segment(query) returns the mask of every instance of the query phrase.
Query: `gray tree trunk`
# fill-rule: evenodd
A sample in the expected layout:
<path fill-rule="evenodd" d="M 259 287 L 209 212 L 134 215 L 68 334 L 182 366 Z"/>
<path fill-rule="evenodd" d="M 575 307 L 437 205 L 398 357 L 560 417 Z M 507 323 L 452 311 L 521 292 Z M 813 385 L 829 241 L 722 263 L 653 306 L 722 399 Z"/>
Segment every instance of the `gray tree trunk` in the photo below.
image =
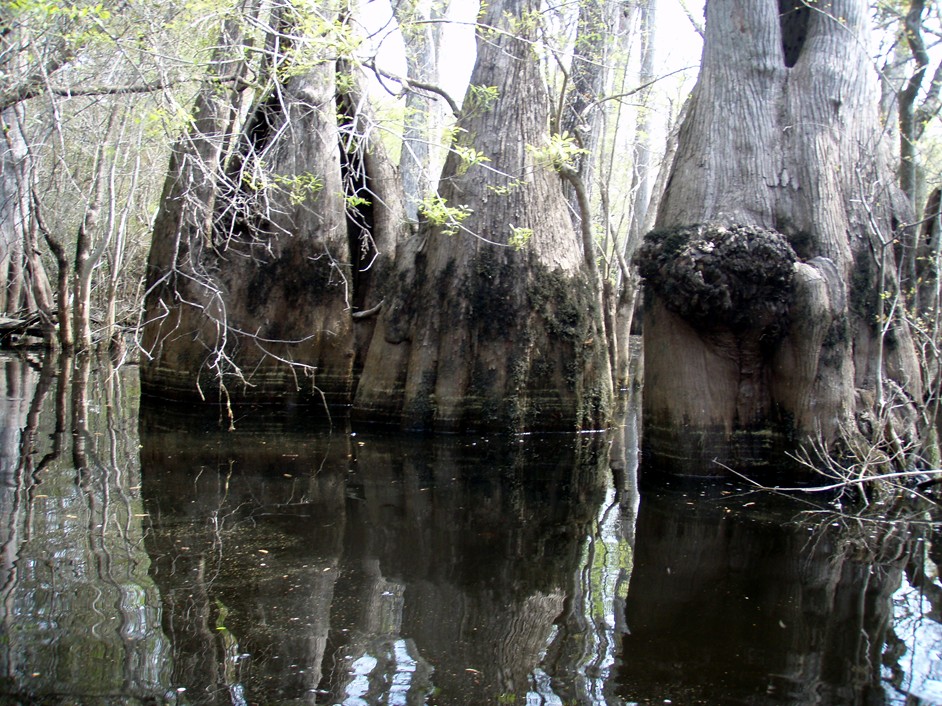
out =
<path fill-rule="evenodd" d="M 418 221 L 418 208 L 424 197 L 430 193 L 432 188 L 431 165 L 431 145 L 436 139 L 434 135 L 441 122 L 441 112 L 438 102 L 411 89 L 406 96 L 403 141 L 399 164 L 399 169 L 406 198 L 405 204 L 407 217 L 413 222 Z M 442 10 L 436 7 L 436 3 L 420 2 L 416 0 L 400 0 L 394 7 L 395 16 L 405 39 L 408 79 L 428 84 L 438 84 L 439 63 L 438 58 L 441 33 L 441 25 L 436 21 L 441 19 Z"/>
<path fill-rule="evenodd" d="M 462 207 L 469 213 L 453 234 L 427 219 L 419 234 L 401 247 L 395 276 L 371 346 L 353 407 L 357 416 L 411 429 L 573 429 L 598 425 L 607 418 L 611 386 L 597 287 L 565 206 L 560 177 L 535 154 L 548 140 L 549 103 L 537 60 L 519 19 L 539 6 L 532 0 L 504 0 L 488 4 L 479 34 L 477 59 L 471 85 L 496 87 L 498 98 L 491 104 L 466 98 L 460 126 L 467 144 L 492 161 L 470 166 L 451 153 L 445 166 L 440 194 L 450 208 Z M 529 241 L 520 250 L 510 245 L 516 227 L 516 235 L 529 234 Z"/>
<path fill-rule="evenodd" d="M 21 118 L 15 113 L 22 110 L 22 106 L 14 106 L 0 114 L 0 121 L 5 139 L 0 144 L 0 311 L 7 314 L 14 313 L 22 306 L 21 297 L 23 293 L 25 269 L 24 236 L 29 224 L 29 157 L 26 142 L 21 129 Z"/>
<path fill-rule="evenodd" d="M 638 248 L 645 232 L 649 209 L 652 205 L 652 184 L 655 167 L 652 161 L 651 134 L 653 127 L 653 87 L 646 87 L 639 93 L 633 147 L 631 190 L 632 206 L 628 234 L 624 247 L 624 260 L 630 262 Z M 615 328 L 616 352 L 613 378 L 617 387 L 623 389 L 629 385 L 631 376 L 630 365 L 631 361 L 630 338 L 639 287 L 636 271 L 632 270 L 620 277 L 615 314 Z M 645 86 L 655 79 L 655 54 L 654 35 L 658 0 L 645 0 L 637 4 L 640 35 L 640 65 L 638 75 L 638 86 Z M 663 162 L 669 164 L 672 156 L 669 144 L 665 150 Z"/>
<path fill-rule="evenodd" d="M 186 398 L 217 388 L 222 397 L 260 401 L 322 401 L 328 404 L 350 404 L 360 349 L 370 338 L 357 330 L 356 311 L 372 307 L 373 278 L 395 246 L 391 230 L 404 222 L 382 148 L 359 137 L 356 126 L 361 98 L 355 90 L 338 102 L 335 59 L 326 58 L 297 75 L 290 68 L 290 26 L 282 23 L 280 32 L 269 38 L 267 73 L 272 79 L 269 89 L 258 100 L 231 151 L 239 95 L 232 91 L 220 97 L 218 86 L 211 81 L 199 97 L 193 132 L 176 147 L 150 254 L 143 347 L 148 356 L 141 369 L 143 390 L 157 395 Z M 244 70 L 224 57 L 237 55 L 241 40 L 234 27 L 227 30 L 217 71 L 224 75 Z M 338 113 L 346 117 L 338 127 Z"/>
<path fill-rule="evenodd" d="M 879 416 L 895 402 L 900 412 L 913 414 L 912 400 L 922 399 L 922 384 L 908 328 L 895 317 L 881 326 L 880 315 L 891 315 L 895 278 L 891 243 L 897 226 L 911 215 L 897 187 L 880 128 L 878 82 L 867 53 L 869 38 L 867 5 L 860 0 L 830 0 L 810 6 L 797 0 L 711 0 L 707 8 L 707 26 L 701 73 L 681 135 L 673 170 L 657 219 L 658 234 L 647 238 L 640 257 L 646 284 L 645 329 L 644 452 L 649 461 L 687 473 L 715 474 L 724 472 L 714 461 L 744 469 L 783 458 L 780 452 L 816 436 L 829 444 L 877 431 Z M 896 444 L 913 441 L 899 419 L 890 434 Z"/>

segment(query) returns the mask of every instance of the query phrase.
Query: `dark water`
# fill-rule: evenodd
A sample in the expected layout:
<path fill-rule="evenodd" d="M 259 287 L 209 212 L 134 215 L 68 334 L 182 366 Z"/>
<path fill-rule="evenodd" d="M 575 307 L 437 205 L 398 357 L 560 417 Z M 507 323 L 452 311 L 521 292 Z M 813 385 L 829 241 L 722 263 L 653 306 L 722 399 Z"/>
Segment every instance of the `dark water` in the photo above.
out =
<path fill-rule="evenodd" d="M 0 544 L 0 703 L 99 704 L 711 704 L 942 704 L 942 587 L 935 567 L 942 562 L 940 528 L 923 509 L 891 522 L 844 517 L 804 502 L 748 492 L 734 485 L 652 484 L 643 468 L 638 490 L 634 418 L 620 434 L 517 438 L 393 436 L 349 428 L 317 429 L 303 420 L 239 419 L 236 432 L 219 431 L 215 420 L 138 409 L 136 369 L 43 375 L 40 362 L 0 361 Z"/>

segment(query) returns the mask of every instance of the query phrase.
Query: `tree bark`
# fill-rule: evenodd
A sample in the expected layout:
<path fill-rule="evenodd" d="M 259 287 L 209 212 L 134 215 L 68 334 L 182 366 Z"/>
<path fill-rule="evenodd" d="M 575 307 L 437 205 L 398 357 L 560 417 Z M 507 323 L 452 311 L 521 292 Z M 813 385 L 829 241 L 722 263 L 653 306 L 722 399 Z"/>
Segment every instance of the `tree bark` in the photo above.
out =
<path fill-rule="evenodd" d="M 445 163 L 440 195 L 447 207 L 463 211 L 461 223 L 441 224 L 426 216 L 418 235 L 403 244 L 397 259 L 397 270 L 372 342 L 354 403 L 356 416 L 409 429 L 457 431 L 467 429 L 572 429 L 597 426 L 607 418 L 612 388 L 596 287 L 566 208 L 559 176 L 537 157 L 548 141 L 549 101 L 528 35 L 533 23 L 520 21 L 538 8 L 531 0 L 502 0 L 488 5 L 478 35 L 478 58 L 471 80 L 472 86 L 496 88 L 497 98 L 490 104 L 469 93 L 459 125 L 464 146 L 486 156 L 490 162 L 468 164 L 454 151 Z M 510 245 L 513 235 L 529 237 L 520 250 Z"/>
<path fill-rule="evenodd" d="M 370 293 L 380 243 L 390 239 L 377 231 L 405 220 L 388 212 L 401 208 L 401 199 L 371 180 L 370 169 L 381 170 L 387 161 L 380 147 L 347 132 L 341 138 L 337 112 L 344 113 L 347 131 L 359 98 L 338 102 L 335 58 L 325 57 L 299 72 L 292 63 L 291 26 L 274 17 L 264 70 L 271 83 L 257 100 L 231 151 L 228 145 L 236 125 L 239 96 L 231 91 L 220 97 L 217 83 L 209 80 L 198 101 L 193 131 L 176 149 L 151 250 L 143 346 L 149 357 L 142 367 L 143 390 L 164 397 L 193 397 L 215 387 L 221 399 L 287 403 L 294 401 L 347 405 L 352 399 L 358 343 L 369 339 L 357 335 L 352 312 L 374 306 Z M 234 71 L 227 56 L 238 56 L 242 40 L 234 26 L 227 28 L 216 72 L 230 76 Z M 349 202 L 358 215 L 348 219 L 344 198 Z"/>
<path fill-rule="evenodd" d="M 407 90 L 405 101 L 405 112 L 402 151 L 399 162 L 399 169 L 406 198 L 406 214 L 410 221 L 417 222 L 419 204 L 431 191 L 433 180 L 431 174 L 431 146 L 435 141 L 434 131 L 441 125 L 441 110 L 438 104 L 427 96 L 413 90 Z M 440 19 L 446 8 L 438 8 L 436 3 L 418 2 L 414 0 L 402 0 L 393 4 L 395 17 L 406 42 L 406 59 L 409 79 L 432 84 L 438 84 L 438 61 L 441 30 Z"/>
<path fill-rule="evenodd" d="M 23 279 L 25 258 L 24 249 L 24 234 L 28 226 L 29 203 L 28 192 L 28 151 L 21 130 L 21 117 L 14 113 L 21 108 L 11 108 L 0 114 L 0 120 L 5 138 L 0 166 L 0 276 L 0 311 L 7 314 L 14 313 L 21 308 L 20 294 L 23 289 Z"/>
<path fill-rule="evenodd" d="M 910 222 L 911 214 L 897 187 L 880 129 L 878 85 L 867 54 L 869 31 L 866 4 L 857 0 L 831 0 L 810 6 L 796 0 L 759 0 L 750 3 L 710 0 L 700 77 L 682 131 L 672 174 L 658 213 L 656 237 L 648 236 L 640 259 L 646 280 L 645 331 L 644 453 L 651 461 L 684 473 L 723 474 L 722 464 L 744 468 L 785 460 L 780 452 L 817 436 L 831 446 L 867 431 L 860 417 L 878 418 L 895 402 L 904 416 L 922 396 L 922 383 L 908 329 L 882 297 L 897 295 L 891 243 L 900 224 Z M 913 429 L 896 426 L 903 437 Z"/>

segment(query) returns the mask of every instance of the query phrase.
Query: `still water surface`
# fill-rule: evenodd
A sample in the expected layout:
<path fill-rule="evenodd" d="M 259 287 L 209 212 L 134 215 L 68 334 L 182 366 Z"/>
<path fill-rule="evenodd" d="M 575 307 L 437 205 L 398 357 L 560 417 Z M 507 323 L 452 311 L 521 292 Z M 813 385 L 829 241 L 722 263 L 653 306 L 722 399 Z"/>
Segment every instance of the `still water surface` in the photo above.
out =
<path fill-rule="evenodd" d="M 942 587 L 935 567 L 942 562 L 940 529 L 924 511 L 898 522 L 861 521 L 821 511 L 806 501 L 753 493 L 733 484 L 654 483 L 637 467 L 636 420 L 630 412 L 620 434 L 517 438 L 392 436 L 336 425 L 332 431 L 296 419 L 245 418 L 224 432 L 215 420 L 138 407 L 137 372 L 132 366 L 113 372 L 80 364 L 61 373 L 54 361 L 1 360 L 0 365 L 0 703 L 95 704 L 700 704 L 942 704 Z"/>

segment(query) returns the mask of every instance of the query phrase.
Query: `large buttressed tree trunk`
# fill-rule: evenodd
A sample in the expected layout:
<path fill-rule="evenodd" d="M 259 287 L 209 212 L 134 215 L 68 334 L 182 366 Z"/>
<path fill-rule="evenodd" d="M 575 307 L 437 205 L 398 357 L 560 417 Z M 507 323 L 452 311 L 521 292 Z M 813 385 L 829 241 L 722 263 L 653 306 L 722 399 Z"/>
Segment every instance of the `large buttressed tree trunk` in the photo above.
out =
<path fill-rule="evenodd" d="M 573 429 L 600 424 L 608 413 L 611 388 L 595 280 L 566 209 L 560 178 L 538 155 L 548 144 L 548 99 L 532 44 L 538 3 L 531 0 L 502 0 L 488 3 L 479 33 L 477 61 L 463 108 L 458 143 L 445 164 L 438 206 L 427 205 L 418 235 L 400 247 L 395 274 L 368 355 L 353 407 L 356 416 L 411 429 L 439 430 L 490 429 Z M 513 247 L 514 238 L 527 241 L 522 248 Z"/>
<path fill-rule="evenodd" d="M 361 103 L 354 90 L 337 100 L 337 59 L 318 55 L 318 48 L 291 46 L 306 39 L 294 33 L 306 21 L 300 10 L 288 4 L 274 9 L 262 70 L 270 80 L 267 90 L 260 93 L 243 125 L 238 124 L 240 95 L 220 88 L 219 80 L 209 82 L 198 98 L 192 130 L 176 149 L 155 228 L 149 264 L 143 348 L 147 356 L 142 367 L 142 389 L 157 396 L 187 398 L 210 391 L 210 397 L 265 402 L 297 399 L 349 405 L 354 389 L 358 352 L 370 339 L 357 330 L 355 310 L 371 307 L 372 280 L 395 244 L 383 242 L 401 220 L 401 197 L 381 193 L 392 182 L 371 183 L 370 167 L 385 168 L 382 150 L 356 138 L 356 118 L 338 122 L 338 115 L 348 115 Z M 242 38 L 234 21 L 225 30 L 216 71 L 227 80 L 244 71 Z M 321 21 L 327 26 L 338 26 L 325 1 Z M 336 55 L 335 44 L 325 54 Z"/>
<path fill-rule="evenodd" d="M 923 391 L 909 331 L 898 319 L 881 325 L 881 314 L 891 315 L 896 282 L 891 247 L 894 231 L 911 217 L 895 186 L 878 117 L 879 85 L 868 55 L 868 6 L 863 0 L 828 0 L 808 4 L 798 0 L 710 0 L 701 73 L 682 132 L 672 175 L 659 211 L 656 230 L 647 237 L 638 259 L 646 282 L 645 330 L 644 452 L 652 462 L 697 475 L 722 473 L 715 461 L 744 468 L 784 458 L 778 452 L 817 437 L 829 444 L 870 432 L 881 409 L 910 410 Z M 905 430 L 898 420 L 889 436 L 905 444 Z"/>

